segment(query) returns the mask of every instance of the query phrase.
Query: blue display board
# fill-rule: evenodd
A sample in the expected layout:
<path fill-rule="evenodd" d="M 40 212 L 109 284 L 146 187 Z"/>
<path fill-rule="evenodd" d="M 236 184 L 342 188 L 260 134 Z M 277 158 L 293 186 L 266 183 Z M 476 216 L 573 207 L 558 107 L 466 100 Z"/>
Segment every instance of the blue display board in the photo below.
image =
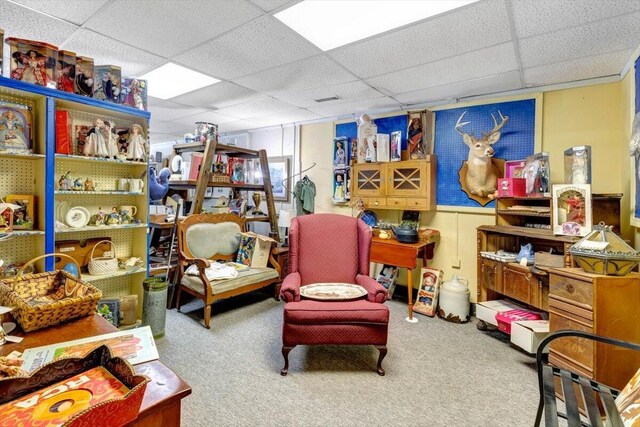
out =
<path fill-rule="evenodd" d="M 495 152 L 494 158 L 509 160 L 521 160 L 534 153 L 535 145 L 535 99 L 523 100 L 436 111 L 435 142 L 434 152 L 437 156 L 437 205 L 476 207 L 482 206 L 477 202 L 470 199 L 462 189 L 459 180 L 459 171 L 468 156 L 469 149 L 463 141 L 462 137 L 455 129 L 456 123 L 462 114 L 466 111 L 463 122 L 469 122 L 462 130 L 469 134 L 474 134 L 478 138 L 493 128 L 494 124 L 491 113 L 500 121 L 498 111 L 509 118 L 507 124 L 503 127 L 500 139 L 493 145 Z M 492 202 L 485 207 L 493 207 L 496 202 Z"/>
<path fill-rule="evenodd" d="M 373 120 L 377 127 L 377 133 L 389 134 L 395 131 L 401 131 L 402 133 L 401 139 L 402 143 L 402 149 L 406 149 L 407 145 L 406 136 L 408 122 L 407 121 L 407 114 L 397 116 L 381 118 Z M 344 123 L 336 125 L 336 131 L 335 136 L 338 137 L 357 138 L 357 125 L 355 121 L 354 122 Z"/>
<path fill-rule="evenodd" d="M 634 216 L 636 219 L 640 219 L 640 178 L 638 173 L 638 169 L 640 166 L 640 153 L 636 152 L 634 160 L 635 168 L 635 203 Z M 635 63 L 635 114 L 639 114 L 640 110 L 640 71 L 639 67 L 640 63 L 640 58 L 638 58 Z"/>

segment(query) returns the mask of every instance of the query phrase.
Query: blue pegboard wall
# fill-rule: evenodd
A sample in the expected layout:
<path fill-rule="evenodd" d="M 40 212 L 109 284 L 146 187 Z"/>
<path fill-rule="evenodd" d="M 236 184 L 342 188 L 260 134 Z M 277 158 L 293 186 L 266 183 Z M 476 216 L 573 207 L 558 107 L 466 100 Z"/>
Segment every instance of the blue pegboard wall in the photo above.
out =
<path fill-rule="evenodd" d="M 635 163 L 635 202 L 635 207 L 634 214 L 635 218 L 640 218 L 640 180 L 638 175 L 638 171 L 639 161 L 637 155 L 634 159 Z M 635 63 L 635 114 L 638 114 L 640 111 L 640 58 L 638 58 Z"/>
<path fill-rule="evenodd" d="M 403 115 L 374 119 L 374 122 L 377 126 L 377 133 L 389 134 L 395 131 L 401 131 L 402 133 L 401 139 L 402 143 L 402 149 L 406 149 L 407 115 Z M 336 125 L 336 131 L 335 136 L 338 137 L 357 138 L 357 125 L 355 121 L 354 122 L 344 123 Z"/>
<path fill-rule="evenodd" d="M 640 57 L 636 60 L 635 65 L 635 113 L 636 113 L 640 112 L 640 93 L 639 89 L 640 81 L 640 72 L 639 68 L 640 62 Z"/>
<path fill-rule="evenodd" d="M 437 205 L 476 207 L 481 205 L 475 201 L 470 199 L 460 186 L 458 173 L 468 155 L 468 148 L 464 143 L 462 137 L 455 129 L 456 122 L 462 113 L 466 111 L 463 122 L 470 122 L 462 129 L 468 134 L 474 133 L 476 137 L 480 137 L 482 133 L 490 131 L 494 125 L 491 113 L 499 120 L 498 110 L 505 116 L 509 116 L 508 122 L 502 130 L 501 138 L 494 145 L 495 157 L 507 160 L 516 160 L 523 159 L 534 153 L 535 141 L 535 99 L 516 101 L 436 111 L 435 144 L 434 151 L 437 155 Z M 485 207 L 493 207 L 496 202 L 492 202 Z"/>

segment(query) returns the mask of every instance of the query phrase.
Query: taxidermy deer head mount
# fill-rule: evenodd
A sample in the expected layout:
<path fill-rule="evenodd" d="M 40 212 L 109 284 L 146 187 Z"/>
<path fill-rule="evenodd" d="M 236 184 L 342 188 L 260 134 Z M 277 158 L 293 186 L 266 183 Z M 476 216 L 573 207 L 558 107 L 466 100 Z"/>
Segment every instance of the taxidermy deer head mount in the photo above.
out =
<path fill-rule="evenodd" d="M 492 146 L 500 139 L 502 129 L 508 121 L 509 117 L 503 115 L 498 111 L 501 121 L 502 122 L 498 123 L 493 113 L 491 115 L 494 122 L 494 127 L 489 133 L 483 133 L 481 138 L 476 138 L 473 133 L 469 134 L 462 131 L 462 127 L 470 122 L 461 122 L 466 112 L 465 110 L 456 123 L 455 130 L 462 135 L 464 143 L 469 147 L 467 166 L 466 182 L 469 193 L 485 198 L 490 197 L 495 193 L 497 186 L 497 174 L 492 162 L 492 158 L 495 152 Z"/>

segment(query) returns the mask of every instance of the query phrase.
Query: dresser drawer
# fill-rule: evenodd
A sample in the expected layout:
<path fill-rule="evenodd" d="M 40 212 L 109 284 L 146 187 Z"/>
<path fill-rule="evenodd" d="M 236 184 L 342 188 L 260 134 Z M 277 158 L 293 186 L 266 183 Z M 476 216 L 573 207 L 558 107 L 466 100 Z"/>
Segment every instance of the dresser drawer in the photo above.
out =
<path fill-rule="evenodd" d="M 571 368 L 575 368 L 585 373 L 592 373 L 594 369 L 594 363 L 595 345 L 594 341 L 575 337 L 568 337 L 555 340 L 550 347 L 550 359 L 553 354 L 556 358 L 565 362 L 561 367 Z M 552 298 L 549 303 L 549 318 L 550 332 L 567 329 L 588 332 L 593 332 L 593 321 L 570 312 L 561 310 Z"/>
<path fill-rule="evenodd" d="M 583 306 L 591 308 L 593 307 L 593 283 L 563 276 L 555 274 L 550 274 L 550 284 L 549 293 L 561 299 L 571 301 Z"/>
<path fill-rule="evenodd" d="M 503 263 L 498 261 L 492 260 L 485 258 L 481 258 L 481 276 L 482 286 L 488 289 L 490 289 L 499 293 L 503 293 Z"/>
<path fill-rule="evenodd" d="M 392 198 L 390 197 L 386 199 L 387 207 L 391 208 L 395 207 L 399 208 L 403 208 L 407 206 L 407 199 L 405 198 Z"/>
<path fill-rule="evenodd" d="M 387 199 L 383 197 L 377 197 L 379 198 L 373 197 L 369 197 L 371 198 L 366 199 L 366 203 L 367 207 L 371 208 L 382 207 L 386 207 L 387 205 Z"/>
<path fill-rule="evenodd" d="M 529 268 L 520 266 L 516 264 L 507 264 L 504 268 L 502 288 L 504 294 L 527 304 L 532 304 L 532 286 L 537 286 L 537 280 L 533 280 L 533 274 L 531 273 Z"/>
<path fill-rule="evenodd" d="M 427 201 L 426 199 L 416 198 L 411 198 L 407 199 L 407 205 L 405 205 L 409 208 L 418 208 L 422 209 L 423 208 L 427 208 Z"/>

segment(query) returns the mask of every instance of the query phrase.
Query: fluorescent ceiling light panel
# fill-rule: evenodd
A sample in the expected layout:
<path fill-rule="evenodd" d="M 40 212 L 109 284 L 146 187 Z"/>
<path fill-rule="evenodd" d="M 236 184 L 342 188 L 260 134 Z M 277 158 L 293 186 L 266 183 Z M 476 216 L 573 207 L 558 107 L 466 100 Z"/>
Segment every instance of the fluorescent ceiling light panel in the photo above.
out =
<path fill-rule="evenodd" d="M 168 99 L 207 86 L 220 82 L 220 80 L 186 68 L 173 63 L 168 63 L 147 73 L 138 78 L 148 80 L 148 95 L 162 99 Z"/>
<path fill-rule="evenodd" d="M 449 11 L 477 1 L 478 0 L 374 0 L 370 1 L 356 0 L 305 0 L 274 15 L 278 19 L 324 51 L 344 45 Z"/>

